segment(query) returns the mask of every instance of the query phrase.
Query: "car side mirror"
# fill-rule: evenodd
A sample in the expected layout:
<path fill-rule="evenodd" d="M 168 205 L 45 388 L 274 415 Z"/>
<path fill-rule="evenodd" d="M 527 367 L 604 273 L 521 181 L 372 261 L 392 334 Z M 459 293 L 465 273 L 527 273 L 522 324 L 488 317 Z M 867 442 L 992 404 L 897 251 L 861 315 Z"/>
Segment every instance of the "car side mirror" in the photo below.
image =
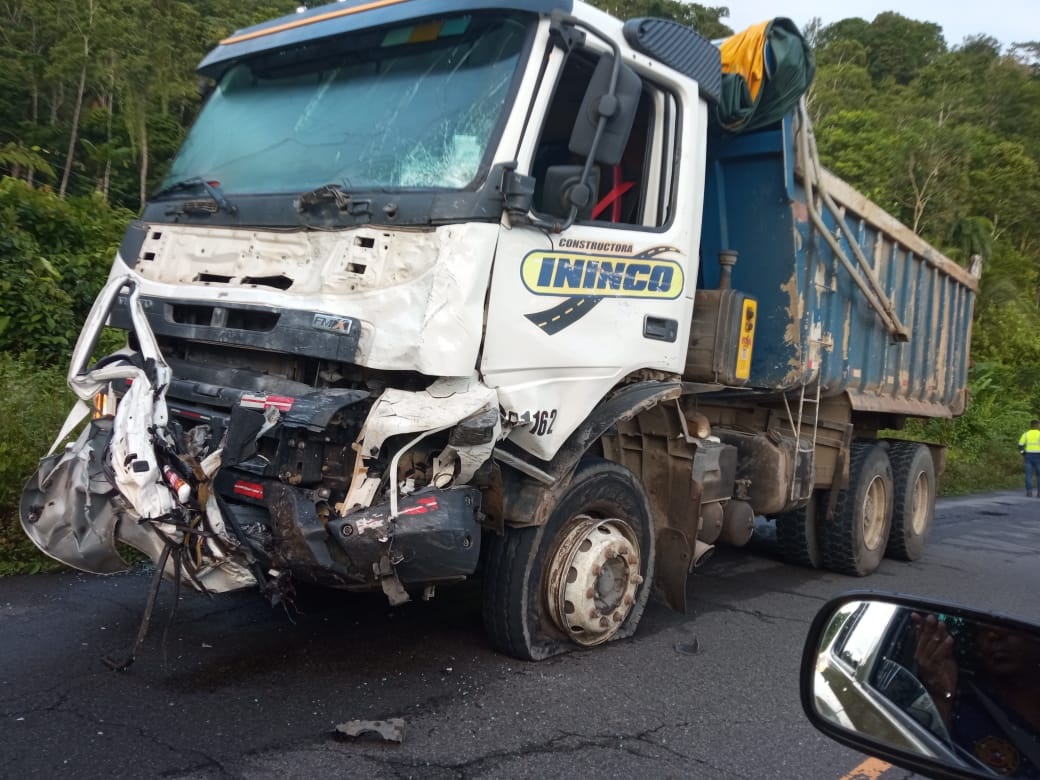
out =
<path fill-rule="evenodd" d="M 619 163 L 629 138 L 634 121 L 642 88 L 642 80 L 632 68 L 619 61 L 612 54 L 604 53 L 599 60 L 584 95 L 569 142 L 569 151 L 582 157 L 593 156 L 596 163 L 612 166 Z M 616 86 L 611 93 L 610 85 L 615 65 L 619 68 Z M 597 140 L 597 129 L 602 118 L 605 127 Z"/>
<path fill-rule="evenodd" d="M 807 637 L 801 664 L 800 691 L 803 710 L 816 728 L 836 741 L 899 766 L 937 778 L 1035 777 L 1040 771 L 1040 627 L 1018 619 L 983 612 L 948 603 L 875 592 L 851 592 L 832 599 L 818 612 Z"/>

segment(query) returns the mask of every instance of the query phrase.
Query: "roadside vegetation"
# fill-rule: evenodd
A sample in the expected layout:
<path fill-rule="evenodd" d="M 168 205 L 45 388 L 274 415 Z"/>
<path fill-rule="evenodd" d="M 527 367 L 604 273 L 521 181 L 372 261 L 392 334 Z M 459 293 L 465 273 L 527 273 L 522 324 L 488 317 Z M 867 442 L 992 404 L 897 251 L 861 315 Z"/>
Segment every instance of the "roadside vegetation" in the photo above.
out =
<path fill-rule="evenodd" d="M 55 567 L 26 540 L 17 519 L 20 489 L 52 442 L 73 400 L 65 384 L 67 361 L 79 329 L 104 278 L 124 228 L 161 177 L 201 102 L 193 69 L 205 51 L 233 30 L 294 10 L 298 3 L 279 0 L 172 0 L 157 5 L 136 0 L 85 0 L 71 5 L 53 0 L 14 0 L 0 7 L 0 575 Z M 807 96 L 823 163 L 960 264 L 980 258 L 984 272 L 975 314 L 967 412 L 957 420 L 912 421 L 896 435 L 949 445 L 948 463 L 939 491 L 950 494 L 1020 486 L 1021 461 L 1014 444 L 1033 416 L 1040 416 L 1040 96 L 1040 42 L 998 42 L 985 36 L 946 42 L 938 25 L 888 12 L 872 20 L 848 19 L 823 28 L 814 20 L 798 20 L 817 55 L 817 76 Z M 596 2 L 621 17 L 655 16 L 677 19 L 713 39 L 729 34 L 726 9 L 666 0 Z"/>

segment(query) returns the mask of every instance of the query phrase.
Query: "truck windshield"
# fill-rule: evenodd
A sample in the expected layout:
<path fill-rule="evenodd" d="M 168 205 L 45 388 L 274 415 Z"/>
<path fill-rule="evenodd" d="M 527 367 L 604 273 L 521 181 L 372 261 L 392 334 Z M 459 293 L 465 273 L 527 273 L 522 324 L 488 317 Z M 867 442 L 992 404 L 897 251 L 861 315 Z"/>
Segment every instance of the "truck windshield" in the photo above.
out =
<path fill-rule="evenodd" d="M 159 191 L 196 176 L 230 193 L 299 193 L 330 184 L 349 189 L 459 189 L 473 181 L 503 113 L 532 17 L 506 14 L 482 15 L 473 14 L 373 30 L 269 52 L 236 64 L 224 74 L 186 139 Z"/>

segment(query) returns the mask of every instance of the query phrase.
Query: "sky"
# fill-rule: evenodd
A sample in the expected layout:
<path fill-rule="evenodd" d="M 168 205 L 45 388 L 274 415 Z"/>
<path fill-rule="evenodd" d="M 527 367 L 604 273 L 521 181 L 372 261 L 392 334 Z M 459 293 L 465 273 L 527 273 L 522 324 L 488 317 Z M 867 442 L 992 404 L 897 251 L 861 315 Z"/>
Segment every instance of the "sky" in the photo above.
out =
<path fill-rule="evenodd" d="M 936 23 L 941 26 L 948 46 L 959 46 L 965 37 L 982 33 L 994 37 L 1005 47 L 1015 42 L 1040 41 L 1040 0 L 837 0 L 721 0 L 700 3 L 709 7 L 727 6 L 731 15 L 722 21 L 738 32 L 753 24 L 776 17 L 787 16 L 802 30 L 814 17 L 820 17 L 824 25 L 852 17 L 860 17 L 869 22 L 880 12 L 895 11 L 905 17 L 919 21 Z"/>

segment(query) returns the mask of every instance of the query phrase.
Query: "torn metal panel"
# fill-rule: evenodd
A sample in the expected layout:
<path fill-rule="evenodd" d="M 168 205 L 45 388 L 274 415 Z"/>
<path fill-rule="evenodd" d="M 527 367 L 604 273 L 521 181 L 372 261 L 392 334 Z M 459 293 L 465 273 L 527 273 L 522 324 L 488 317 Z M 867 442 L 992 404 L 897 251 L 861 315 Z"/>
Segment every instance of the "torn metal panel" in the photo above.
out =
<path fill-rule="evenodd" d="M 375 499 L 382 477 L 369 475 L 368 460 L 380 455 L 392 455 L 391 470 L 396 472 L 396 466 L 400 458 L 424 437 L 460 424 L 463 431 L 442 450 L 434 466 L 437 487 L 466 483 L 491 456 L 502 433 L 497 392 L 477 381 L 475 377 L 439 379 L 423 391 L 411 392 L 388 388 L 372 406 L 359 438 L 358 454 L 350 487 L 345 499 L 335 507 L 341 516 L 360 507 L 370 506 Z M 381 453 L 384 444 L 389 437 L 414 433 L 420 434 L 395 453 Z M 391 496 L 392 508 L 397 499 L 396 493 Z"/>
<path fill-rule="evenodd" d="M 475 376 L 438 379 L 423 391 L 411 392 L 390 388 L 385 391 L 373 406 L 363 428 L 363 450 L 369 453 L 380 448 L 389 436 L 424 431 L 455 424 L 475 414 L 498 407 L 498 392 L 478 381 Z"/>
<path fill-rule="evenodd" d="M 149 225 L 136 256 L 125 258 L 128 271 L 138 274 L 143 293 L 153 304 L 150 317 L 159 317 L 171 289 L 176 289 L 177 305 L 214 305 L 234 315 L 238 309 L 284 320 L 301 311 L 313 312 L 309 320 L 292 324 L 301 336 L 329 338 L 337 334 L 348 335 L 352 362 L 377 369 L 418 371 L 431 376 L 460 376 L 469 373 L 477 362 L 484 312 L 484 301 L 498 229 L 497 225 L 474 223 L 423 229 L 377 229 L 362 227 L 339 231 L 265 231 L 181 225 Z M 237 334 L 227 331 L 220 337 L 230 344 Z"/>
<path fill-rule="evenodd" d="M 287 290 L 296 295 L 312 296 L 324 293 L 364 291 L 381 288 L 391 281 L 398 284 L 410 282 L 427 272 L 433 265 L 436 257 L 434 231 L 415 231 L 402 238 L 399 234 L 367 228 L 341 232 L 308 231 L 286 232 L 224 229 L 182 225 L 151 225 L 137 256 L 128 260 L 137 273 L 147 280 L 174 285 L 206 284 L 219 289 L 266 287 Z M 402 257 L 399 245 L 404 243 L 415 246 Z"/>
<path fill-rule="evenodd" d="M 163 574 L 173 577 L 178 570 L 163 552 L 168 545 L 184 546 L 181 573 L 185 582 L 198 589 L 225 591 L 257 584 L 247 555 L 241 555 L 239 542 L 231 536 L 203 472 L 193 488 L 170 465 L 185 469 L 174 452 L 175 444 L 166 427 L 169 416 L 164 397 L 170 380 L 169 371 L 141 309 L 136 284 L 128 278 L 113 278 L 98 298 L 75 349 L 69 375 L 70 387 L 84 400 L 118 380 L 130 381 L 112 418 L 92 420 L 62 454 L 48 454 L 23 493 L 20 518 L 28 536 L 45 553 L 75 568 L 102 574 L 125 570 L 126 564 L 116 550 L 117 540 L 145 553 L 155 562 L 167 561 Z M 130 289 L 130 308 L 140 353 L 118 353 L 92 367 L 87 362 L 113 303 L 125 287 Z M 71 412 L 63 431 L 83 416 L 78 404 Z"/>
<path fill-rule="evenodd" d="M 111 433 L 111 421 L 100 421 L 85 428 L 74 446 L 70 446 L 64 453 L 45 456 L 24 490 L 21 498 L 20 517 L 22 526 L 29 538 L 47 555 L 67 565 L 95 574 L 109 574 L 125 571 L 129 566 L 115 549 L 116 529 L 122 518 L 110 499 L 116 490 L 103 472 L 100 455 Z"/>

